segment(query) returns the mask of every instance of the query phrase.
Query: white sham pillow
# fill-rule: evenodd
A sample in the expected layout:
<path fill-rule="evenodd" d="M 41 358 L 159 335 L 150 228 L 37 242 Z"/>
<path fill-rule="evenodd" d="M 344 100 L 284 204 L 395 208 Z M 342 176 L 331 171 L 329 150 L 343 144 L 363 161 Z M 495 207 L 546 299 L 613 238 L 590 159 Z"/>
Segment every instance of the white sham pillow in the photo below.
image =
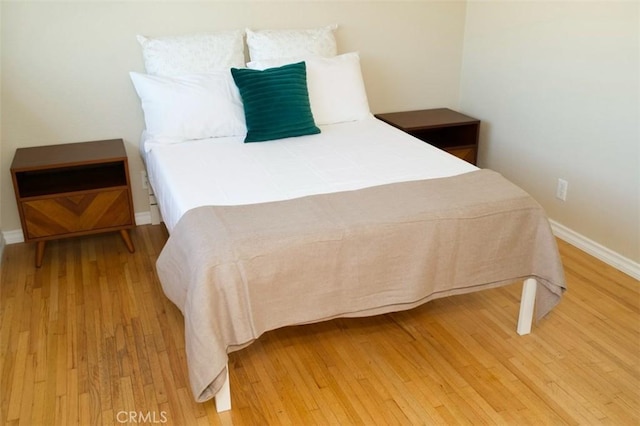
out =
<path fill-rule="evenodd" d="M 137 39 L 141 46 L 146 71 L 149 75 L 172 76 L 194 73 L 204 73 L 222 70 L 232 67 L 244 67 L 244 43 L 243 39 L 244 33 L 241 29 L 204 34 L 161 37 L 154 38 L 138 35 Z"/>
<path fill-rule="evenodd" d="M 173 141 L 232 136 L 242 136 L 246 134 L 246 127 L 241 97 L 229 70 L 212 72 L 208 74 L 192 74 L 175 77 L 165 77 L 131 72 L 130 76 L 141 102 L 147 132 L 160 140 Z"/>
<path fill-rule="evenodd" d="M 306 64 L 309 99 L 315 122 L 319 125 L 361 120 L 371 117 L 366 91 L 361 71 L 359 54 L 355 51 L 330 58 L 313 57 L 309 58 L 287 58 L 257 61 L 247 63 L 248 68 L 257 69 L 266 69 L 304 60 Z"/>
<path fill-rule="evenodd" d="M 266 30 L 254 31 L 250 29 L 246 29 L 247 42 L 251 61 L 256 61 L 268 59 L 272 59 L 296 57 L 334 57 L 337 53 L 337 45 L 334 32 L 337 28 L 336 24 L 319 28 L 296 30 L 292 29 L 274 30 Z"/>

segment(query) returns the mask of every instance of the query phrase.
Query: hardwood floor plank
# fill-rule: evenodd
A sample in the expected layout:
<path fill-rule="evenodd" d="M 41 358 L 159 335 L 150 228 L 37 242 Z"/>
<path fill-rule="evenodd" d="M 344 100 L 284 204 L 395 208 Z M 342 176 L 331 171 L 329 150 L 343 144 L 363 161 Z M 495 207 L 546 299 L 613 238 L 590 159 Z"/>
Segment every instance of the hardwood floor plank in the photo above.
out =
<path fill-rule="evenodd" d="M 67 372 L 67 381 L 68 385 L 67 394 L 68 398 L 67 413 L 67 420 L 69 425 L 79 425 L 79 419 L 78 376 L 78 371 L 75 369 L 69 369 Z"/>
<path fill-rule="evenodd" d="M 153 380 L 152 382 L 155 393 L 155 399 L 159 405 L 167 401 L 167 394 L 165 382 L 163 376 L 159 358 L 159 354 L 155 349 L 154 341 L 152 337 L 148 336 L 145 340 L 148 349 L 147 352 L 151 373 Z"/>
<path fill-rule="evenodd" d="M 62 396 L 57 396 L 56 401 L 54 421 L 50 424 L 63 424 L 67 425 L 70 424 L 69 420 L 67 416 L 68 415 L 67 408 L 67 395 L 60 395 Z"/>
<path fill-rule="evenodd" d="M 32 409 L 29 417 L 19 419 L 21 424 L 30 425 L 43 425 L 45 421 L 45 405 L 47 405 L 47 401 L 54 397 L 46 392 L 46 382 L 36 382 L 33 383 L 34 393 Z"/>
<path fill-rule="evenodd" d="M 27 357 L 25 365 L 26 366 L 24 379 L 23 392 L 21 400 L 21 404 L 19 417 L 20 423 L 27 424 L 27 422 L 31 417 L 31 413 L 34 403 L 34 395 L 35 369 L 34 367 L 35 363 L 33 354 L 31 352 Z M 12 414 L 8 413 L 8 417 Z"/>
<path fill-rule="evenodd" d="M 91 425 L 91 416 L 90 401 L 90 397 L 88 393 L 81 393 L 78 397 L 78 423 L 81 425 Z"/>
<path fill-rule="evenodd" d="M 165 297 L 155 272 L 155 261 L 168 236 L 163 226 L 141 226 L 130 232 L 137 250 L 129 254 L 117 233 L 48 242 L 42 268 L 34 268 L 35 251 L 32 245 L 16 244 L 5 247 L 1 268 L 0 299 L 0 425 L 116 425 L 127 412 L 150 419 L 167 419 L 167 424 L 253 425 L 258 424 L 479 424 L 640 424 L 640 283 L 560 240 L 559 244 L 569 289 L 562 302 L 525 337 L 515 333 L 521 284 L 432 301 L 413 310 L 368 318 L 342 319 L 270 331 L 248 347 L 229 356 L 233 410 L 218 414 L 212 401 L 196 404 L 190 390 L 187 372 L 182 313 Z"/>
<path fill-rule="evenodd" d="M 29 360 L 27 355 L 29 336 L 29 331 L 22 331 L 19 336 L 16 354 L 16 364 L 11 385 L 12 393 L 11 391 L 7 412 L 7 420 L 14 420 L 19 418 L 21 402 L 23 395 L 23 388 L 26 384 L 25 377 L 26 370 L 31 367 L 27 364 Z"/>

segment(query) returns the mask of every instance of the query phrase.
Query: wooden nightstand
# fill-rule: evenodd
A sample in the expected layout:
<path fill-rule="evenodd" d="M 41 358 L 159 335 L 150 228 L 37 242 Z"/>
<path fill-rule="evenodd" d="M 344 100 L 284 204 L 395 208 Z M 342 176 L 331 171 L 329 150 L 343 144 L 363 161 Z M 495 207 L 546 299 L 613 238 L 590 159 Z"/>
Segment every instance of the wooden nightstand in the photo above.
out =
<path fill-rule="evenodd" d="M 446 108 L 433 109 L 377 114 L 375 117 L 428 143 L 446 151 L 475 165 L 477 160 L 478 144 L 480 121 L 476 119 Z"/>
<path fill-rule="evenodd" d="M 134 227 L 134 213 L 126 152 L 122 139 L 109 140 L 23 148 L 17 149 L 11 166 L 11 173 L 25 242 L 37 242 L 36 266 L 41 267 L 46 240 L 113 231 L 119 231 L 129 251 L 135 252 L 128 230 Z"/>

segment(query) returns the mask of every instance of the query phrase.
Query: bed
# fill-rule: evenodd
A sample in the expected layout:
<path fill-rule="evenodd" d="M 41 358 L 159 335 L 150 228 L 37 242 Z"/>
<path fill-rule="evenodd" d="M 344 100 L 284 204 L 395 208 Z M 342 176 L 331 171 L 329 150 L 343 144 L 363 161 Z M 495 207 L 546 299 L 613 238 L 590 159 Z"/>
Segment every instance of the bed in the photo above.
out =
<path fill-rule="evenodd" d="M 153 191 L 170 236 L 157 261 L 157 273 L 166 296 L 184 313 L 188 373 L 194 398 L 201 403 L 215 397 L 218 411 L 231 409 L 227 354 L 247 346 L 267 330 L 343 317 L 368 316 L 409 309 L 435 299 L 524 281 L 517 333 L 529 333 L 533 319 L 545 316 L 560 300 L 565 289 L 563 271 L 555 241 L 543 209 L 528 194 L 495 172 L 478 168 L 374 118 L 369 112 L 356 56 L 328 54 L 329 59 L 273 60 L 261 58 L 255 42 L 253 70 L 230 68 L 239 93 L 235 93 L 226 71 L 180 77 L 187 88 L 208 86 L 218 103 L 222 92 L 230 94 L 228 104 L 214 106 L 217 119 L 206 113 L 207 133 L 216 133 L 214 137 L 185 137 L 185 131 L 199 130 L 198 125 L 183 125 L 211 105 L 201 101 L 186 109 L 194 94 L 176 102 L 176 77 L 131 75 L 144 107 L 146 129 L 141 142 L 141 152 Z M 261 78 L 272 72 L 286 72 L 286 82 L 296 81 L 298 75 L 305 75 L 304 87 L 312 120 L 290 135 L 278 133 L 248 144 L 265 136 L 250 114 L 248 94 L 237 77 Z M 161 123 L 154 123 L 149 92 L 155 95 L 171 77 L 171 102 L 164 102 Z M 168 119 L 183 114 L 181 135 L 157 131 Z M 349 73 L 348 84 L 335 89 L 336 71 Z M 258 103 L 280 95 L 281 88 L 274 94 L 259 93 Z M 328 88 L 317 82 L 329 73 L 332 87 Z M 284 127 L 299 118 L 285 114 Z M 327 101 L 327 93 L 340 99 L 339 105 Z M 260 115 L 267 104 L 255 107 Z M 336 28 L 323 28 L 324 34 Z"/>

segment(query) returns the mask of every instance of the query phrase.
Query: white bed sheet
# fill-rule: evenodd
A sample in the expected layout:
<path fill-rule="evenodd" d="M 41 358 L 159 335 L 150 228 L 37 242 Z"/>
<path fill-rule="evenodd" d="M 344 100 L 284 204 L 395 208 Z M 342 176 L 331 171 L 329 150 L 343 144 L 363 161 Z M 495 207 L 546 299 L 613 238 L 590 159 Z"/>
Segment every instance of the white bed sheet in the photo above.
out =
<path fill-rule="evenodd" d="M 452 176 L 478 170 L 475 166 L 421 141 L 373 117 L 365 120 L 322 126 L 320 134 L 256 143 L 243 143 L 241 137 L 207 139 L 169 144 L 161 144 L 148 137 L 141 141 L 147 172 L 164 222 L 170 233 L 184 213 L 193 208 L 205 205 L 239 205 L 284 200 L 310 195 L 360 189 L 389 183 Z"/>

